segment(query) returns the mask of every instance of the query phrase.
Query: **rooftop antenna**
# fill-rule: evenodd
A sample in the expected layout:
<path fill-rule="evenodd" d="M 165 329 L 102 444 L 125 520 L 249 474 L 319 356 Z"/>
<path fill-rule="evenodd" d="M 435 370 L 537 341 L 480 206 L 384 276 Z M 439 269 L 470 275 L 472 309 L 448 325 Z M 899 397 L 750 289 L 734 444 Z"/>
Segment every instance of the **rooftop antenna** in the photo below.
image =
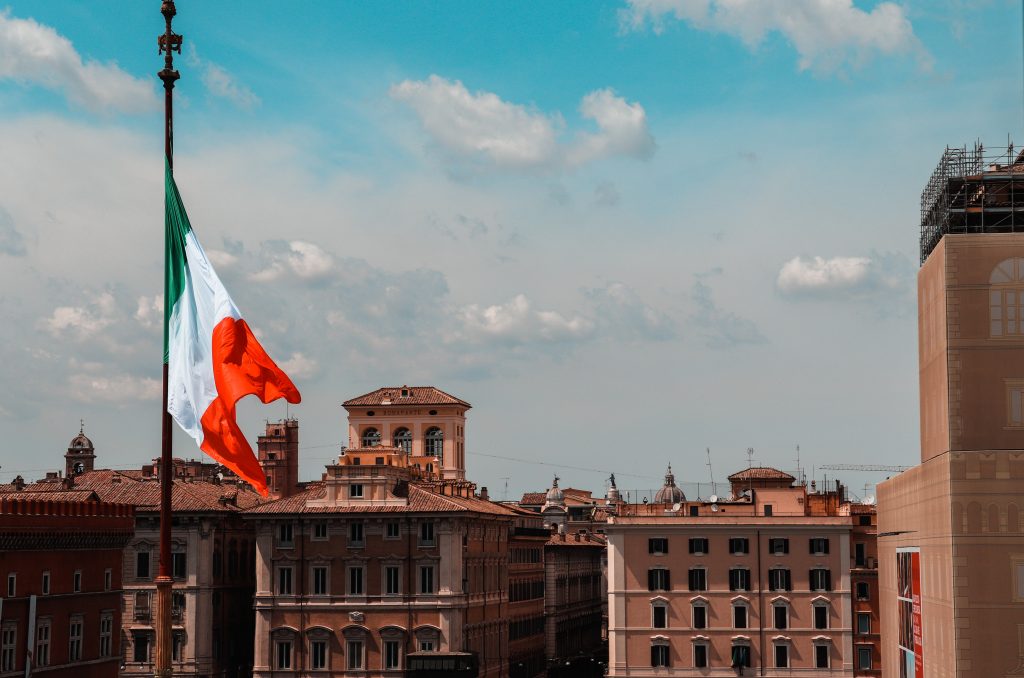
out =
<path fill-rule="evenodd" d="M 710 452 L 710 448 L 706 448 L 707 458 L 707 464 L 709 471 L 709 476 L 711 481 L 713 493 L 715 495 L 717 495 L 717 488 L 714 479 Z"/>
<path fill-rule="evenodd" d="M 798 484 L 806 484 L 806 482 L 803 471 L 800 461 L 800 446 L 798 443 L 796 446 L 796 462 L 797 480 Z"/>
<path fill-rule="evenodd" d="M 501 477 L 504 481 L 504 488 L 502 501 L 508 501 L 508 482 L 511 477 Z"/>
<path fill-rule="evenodd" d="M 748 472 L 752 467 L 752 459 L 755 451 L 753 447 L 748 447 L 746 452 L 748 457 Z M 751 499 L 753 498 L 752 485 L 753 479 L 751 473 L 747 473 L 748 481 L 748 489 L 751 495 Z"/>

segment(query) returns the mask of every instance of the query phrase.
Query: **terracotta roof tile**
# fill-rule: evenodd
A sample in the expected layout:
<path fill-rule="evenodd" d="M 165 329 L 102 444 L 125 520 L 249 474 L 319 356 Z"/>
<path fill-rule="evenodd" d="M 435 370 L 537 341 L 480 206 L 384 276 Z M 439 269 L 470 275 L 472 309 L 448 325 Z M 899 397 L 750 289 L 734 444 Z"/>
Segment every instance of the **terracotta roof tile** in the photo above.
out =
<path fill-rule="evenodd" d="M 729 481 L 759 480 L 763 479 L 774 480 L 782 480 L 795 481 L 794 477 L 786 473 L 770 467 L 751 467 L 728 476 Z"/>
<path fill-rule="evenodd" d="M 360 406 L 393 406 L 416 405 L 460 405 L 467 408 L 472 407 L 469 403 L 432 386 L 396 386 L 394 387 L 383 387 L 371 392 L 344 402 L 343 407 Z M 407 397 L 401 397 L 402 389 L 407 389 L 409 394 Z"/>
<path fill-rule="evenodd" d="M 529 493 L 524 493 L 520 501 L 520 504 L 525 505 L 542 505 L 546 499 L 546 492 L 527 492 Z"/>
<path fill-rule="evenodd" d="M 349 506 L 335 506 L 319 507 L 306 505 L 307 500 L 322 499 L 326 493 L 325 485 L 321 482 L 310 486 L 306 491 L 291 497 L 261 504 L 245 511 L 246 515 L 260 514 L 307 513 L 412 513 L 467 512 L 496 515 L 513 516 L 518 514 L 508 507 L 490 501 L 477 498 L 455 497 L 438 494 L 410 482 L 408 500 L 406 505 L 376 505 L 372 504 Z"/>

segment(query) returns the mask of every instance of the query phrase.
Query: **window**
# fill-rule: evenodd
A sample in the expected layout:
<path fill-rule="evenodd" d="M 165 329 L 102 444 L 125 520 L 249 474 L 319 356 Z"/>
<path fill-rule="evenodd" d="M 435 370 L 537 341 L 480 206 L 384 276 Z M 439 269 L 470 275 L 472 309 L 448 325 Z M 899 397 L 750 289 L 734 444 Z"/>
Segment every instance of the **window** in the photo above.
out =
<path fill-rule="evenodd" d="M 281 640 L 276 643 L 276 668 L 280 670 L 287 670 L 292 668 L 292 642 L 289 640 Z"/>
<path fill-rule="evenodd" d="M 364 545 L 364 526 L 362 522 L 353 522 L 349 524 L 349 546 L 358 546 L 360 547 Z"/>
<path fill-rule="evenodd" d="M 313 566 L 312 570 L 313 590 L 313 595 L 326 595 L 329 593 L 328 588 L 328 566 Z"/>
<path fill-rule="evenodd" d="M 857 600 L 868 600 L 870 596 L 869 595 L 869 584 L 866 582 L 857 582 L 855 586 L 856 596 Z"/>
<path fill-rule="evenodd" d="M 689 570 L 689 591 L 703 591 L 707 590 L 707 571 L 703 568 L 693 568 Z"/>
<path fill-rule="evenodd" d="M 667 606 L 663 603 L 654 603 L 652 606 L 652 627 L 656 629 L 663 629 L 668 627 L 667 620 Z"/>
<path fill-rule="evenodd" d="M 324 640 L 310 640 L 310 668 L 314 670 L 322 670 L 327 668 L 327 642 Z"/>
<path fill-rule="evenodd" d="M 364 591 L 364 571 L 362 567 L 348 567 L 349 581 L 349 586 L 348 591 L 349 595 L 363 595 Z"/>
<path fill-rule="evenodd" d="M 421 640 L 419 644 L 419 650 L 423 652 L 433 652 L 435 644 L 432 640 Z"/>
<path fill-rule="evenodd" d="M 185 638 L 183 633 L 179 632 L 174 632 L 172 635 L 172 643 L 171 647 L 172 651 L 172 662 L 180 662 L 184 660 L 184 652 Z"/>
<path fill-rule="evenodd" d="M 702 629 L 707 628 L 708 618 L 706 605 L 697 603 L 692 606 L 692 619 L 693 621 L 692 625 L 694 629 Z"/>
<path fill-rule="evenodd" d="M 694 554 L 705 554 L 709 553 L 709 546 L 707 538 L 691 538 L 689 541 L 689 553 Z"/>
<path fill-rule="evenodd" d="M 669 570 L 662 568 L 654 568 L 648 570 L 648 583 L 650 591 L 665 591 L 670 590 L 670 574 Z"/>
<path fill-rule="evenodd" d="M 670 663 L 669 646 L 662 644 L 651 645 L 651 667 L 669 667 Z"/>
<path fill-rule="evenodd" d="M 735 644 L 732 646 L 731 661 L 731 668 L 747 667 L 751 667 L 751 655 L 749 645 L 743 644 Z"/>
<path fill-rule="evenodd" d="M 773 505 L 769 504 L 765 504 L 763 507 L 763 515 L 766 516 L 772 516 L 773 514 Z"/>
<path fill-rule="evenodd" d="M 328 539 L 328 528 L 327 523 L 321 523 L 315 523 L 313 526 L 313 534 L 312 538 L 315 540 L 324 540 Z"/>
<path fill-rule="evenodd" d="M 147 632 L 137 632 L 133 634 L 133 662 L 144 663 L 149 662 L 149 636 Z"/>
<path fill-rule="evenodd" d="M 1024 427 L 1024 384 L 1019 380 L 1008 380 L 1006 384 L 1007 392 L 1007 426 L 1014 427 Z"/>
<path fill-rule="evenodd" d="M 358 670 L 363 668 L 363 642 L 360 640 L 349 640 L 347 643 L 347 668 L 350 670 Z"/>
<path fill-rule="evenodd" d="M 745 568 L 734 568 L 729 570 L 729 587 L 731 591 L 750 591 L 750 570 Z"/>
<path fill-rule="evenodd" d="M 774 666 L 777 668 L 787 668 L 789 665 L 789 656 L 788 645 L 784 643 L 776 643 L 774 647 Z"/>
<path fill-rule="evenodd" d="M 379 446 L 381 443 L 381 433 L 375 428 L 370 427 L 363 431 L 361 439 L 361 448 L 369 448 Z"/>
<path fill-rule="evenodd" d="M 668 538 L 650 538 L 648 541 L 650 554 L 668 554 Z"/>
<path fill-rule="evenodd" d="M 739 554 L 749 554 L 749 538 L 729 538 L 729 553 L 734 555 Z"/>
<path fill-rule="evenodd" d="M 349 486 L 349 498 L 363 498 L 363 484 L 359 483 L 354 483 Z"/>
<path fill-rule="evenodd" d="M 44 571 L 42 575 L 41 590 L 42 595 L 48 595 L 50 592 L 50 571 Z"/>
<path fill-rule="evenodd" d="M 180 617 L 186 606 L 186 597 L 184 592 L 180 591 L 172 591 L 172 601 L 171 605 L 172 609 L 172 616 Z"/>
<path fill-rule="evenodd" d="M 384 569 L 385 593 L 393 595 L 400 593 L 400 568 L 397 566 L 386 566 Z"/>
<path fill-rule="evenodd" d="M 1024 317 L 1024 290 L 1000 285 L 991 287 L 989 294 L 990 302 L 990 333 L 991 337 L 1012 336 L 1018 336 L 1024 333 L 1024 325 L 1021 321 Z M 1008 260 L 995 269 L 993 279 L 1001 267 L 1014 260 Z M 1010 282 L 1014 279 L 1008 279 L 1002 282 Z M 1018 276 L 1015 280 L 1019 282 L 1020 278 Z"/>
<path fill-rule="evenodd" d="M 150 553 L 147 549 L 146 551 L 138 551 L 136 554 L 136 562 L 135 575 L 137 579 L 148 579 L 150 576 Z"/>
<path fill-rule="evenodd" d="M 823 555 L 829 553 L 829 538 L 811 538 L 809 541 L 809 552 L 813 555 Z"/>
<path fill-rule="evenodd" d="M 444 438 L 443 433 L 440 428 L 432 427 L 426 431 L 425 438 L 425 454 L 429 457 L 435 457 L 439 459 L 443 459 L 443 442 Z"/>
<path fill-rule="evenodd" d="M 857 634 L 871 634 L 871 617 L 870 613 L 857 613 Z"/>
<path fill-rule="evenodd" d="M 386 523 L 385 531 L 385 539 L 400 539 L 400 526 L 398 522 L 393 521 Z"/>
<path fill-rule="evenodd" d="M 859 525 L 864 526 L 871 526 L 872 522 L 871 521 L 871 515 L 859 515 Z"/>
<path fill-rule="evenodd" d="M 293 526 L 289 523 L 278 525 L 278 547 L 285 548 L 289 548 L 293 546 Z"/>
<path fill-rule="evenodd" d="M 822 643 L 814 645 L 815 667 L 818 668 L 829 668 L 830 662 L 829 664 L 830 657 L 829 646 Z"/>
<path fill-rule="evenodd" d="M 15 662 L 17 643 L 17 626 L 14 624 L 5 624 L 0 631 L 0 672 L 15 671 Z"/>
<path fill-rule="evenodd" d="M 814 628 L 821 630 L 828 629 L 829 614 L 828 607 L 823 604 L 817 604 L 813 606 Z"/>
<path fill-rule="evenodd" d="M 7 598 L 16 597 L 16 573 L 9 573 L 7 579 Z"/>
<path fill-rule="evenodd" d="M 277 595 L 292 595 L 293 591 L 293 569 L 289 566 L 278 568 L 278 584 Z"/>
<path fill-rule="evenodd" d="M 150 595 L 148 591 L 136 591 L 134 598 L 134 615 L 136 620 L 145 620 L 149 618 L 150 614 Z"/>
<path fill-rule="evenodd" d="M 784 604 L 775 604 L 773 607 L 773 614 L 774 628 L 780 630 L 788 629 L 788 606 Z"/>
<path fill-rule="evenodd" d="M 791 580 L 791 574 L 789 568 L 777 568 L 768 570 L 769 591 L 792 591 Z"/>
<path fill-rule="evenodd" d="M 383 667 L 385 670 L 392 669 L 400 669 L 400 643 L 396 640 L 383 640 Z"/>
<path fill-rule="evenodd" d="M 393 446 L 402 449 L 407 454 L 411 454 L 412 440 L 412 432 L 407 428 L 403 427 L 396 429 L 393 435 Z"/>
<path fill-rule="evenodd" d="M 40 620 L 36 629 L 35 667 L 44 667 L 50 665 L 50 636 L 51 628 L 49 620 Z"/>
<path fill-rule="evenodd" d="M 693 648 L 694 664 L 695 668 L 704 668 L 708 667 L 708 646 L 704 643 L 695 643 Z"/>
<path fill-rule="evenodd" d="M 863 543 L 855 543 L 855 565 L 858 567 L 866 567 L 866 545 Z"/>
<path fill-rule="evenodd" d="M 112 646 L 112 640 L 113 618 L 112 614 L 108 613 L 103 613 L 100 618 L 99 635 L 99 656 L 104 657 L 111 656 Z"/>
<path fill-rule="evenodd" d="M 872 663 L 873 665 L 872 648 L 870 647 L 857 647 L 857 668 L 860 670 L 869 670 L 873 668 Z"/>
<path fill-rule="evenodd" d="M 431 522 L 420 522 L 419 546 L 434 546 L 434 524 Z"/>
<path fill-rule="evenodd" d="M 430 594 L 434 593 L 434 566 L 420 566 L 420 594 Z"/>
<path fill-rule="evenodd" d="M 781 555 L 789 553 L 789 538 L 770 538 L 768 541 L 768 551 L 773 555 Z"/>
<path fill-rule="evenodd" d="M 815 591 L 831 591 L 831 575 L 830 570 L 822 568 L 810 569 L 809 577 L 810 585 L 810 590 Z"/>
<path fill-rule="evenodd" d="M 172 577 L 175 579 L 186 579 L 187 558 L 187 554 L 184 552 L 174 552 L 172 555 Z"/>
<path fill-rule="evenodd" d="M 733 606 L 733 624 L 734 628 L 741 629 L 747 628 L 747 618 L 748 620 L 747 608 L 745 604 L 737 604 Z"/>
<path fill-rule="evenodd" d="M 73 574 L 73 592 L 78 593 L 82 591 L 82 573 L 80 570 L 76 570 Z"/>
<path fill-rule="evenodd" d="M 112 570 L 109 568 L 104 571 L 104 590 L 108 591 L 112 589 Z"/>

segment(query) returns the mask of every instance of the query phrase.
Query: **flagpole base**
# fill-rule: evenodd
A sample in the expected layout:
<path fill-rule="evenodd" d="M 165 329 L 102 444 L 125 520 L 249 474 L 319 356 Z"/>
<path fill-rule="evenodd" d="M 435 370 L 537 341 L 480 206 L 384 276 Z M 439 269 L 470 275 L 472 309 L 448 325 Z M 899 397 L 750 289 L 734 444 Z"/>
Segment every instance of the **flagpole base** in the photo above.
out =
<path fill-rule="evenodd" d="M 173 670 L 171 665 L 172 659 L 172 640 L 171 609 L 173 578 L 165 576 L 158 576 L 155 580 L 157 588 L 156 658 L 154 676 L 160 678 L 168 678 L 172 676 Z"/>

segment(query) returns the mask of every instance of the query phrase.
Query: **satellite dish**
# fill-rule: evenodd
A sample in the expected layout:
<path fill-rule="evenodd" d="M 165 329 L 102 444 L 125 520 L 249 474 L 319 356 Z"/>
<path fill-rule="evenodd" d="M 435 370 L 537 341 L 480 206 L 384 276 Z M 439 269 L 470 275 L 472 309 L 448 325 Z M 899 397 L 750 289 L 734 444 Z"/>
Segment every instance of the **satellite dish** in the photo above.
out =
<path fill-rule="evenodd" d="M 717 504 L 713 504 L 711 507 L 712 512 L 717 512 L 719 511 L 719 507 Z"/>
<path fill-rule="evenodd" d="M 713 503 L 717 503 L 718 501 L 718 496 L 716 495 L 711 495 L 709 499 L 710 502 Z"/>
<path fill-rule="evenodd" d="M 677 512 L 681 509 L 681 503 L 678 502 L 672 505 L 672 511 Z"/>
<path fill-rule="evenodd" d="M 877 499 L 873 496 L 867 496 L 863 501 L 863 503 L 869 505 L 873 505 Z"/>

